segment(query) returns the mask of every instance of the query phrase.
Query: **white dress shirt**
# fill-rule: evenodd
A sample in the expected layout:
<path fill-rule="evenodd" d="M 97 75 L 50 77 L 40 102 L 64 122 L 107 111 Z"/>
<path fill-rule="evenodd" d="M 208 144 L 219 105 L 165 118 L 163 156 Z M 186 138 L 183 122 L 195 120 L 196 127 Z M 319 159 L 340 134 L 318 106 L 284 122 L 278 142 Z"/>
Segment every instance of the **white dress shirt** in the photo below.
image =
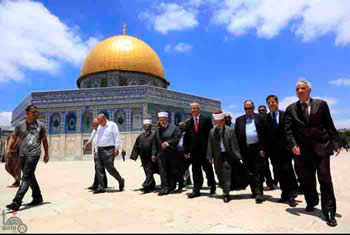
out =
<path fill-rule="evenodd" d="M 112 121 L 108 121 L 108 119 L 105 125 L 106 126 L 103 126 L 99 125 L 97 130 L 96 133 L 96 146 L 99 147 L 115 146 L 115 149 L 118 149 L 120 144 L 120 135 L 119 130 L 117 124 Z"/>

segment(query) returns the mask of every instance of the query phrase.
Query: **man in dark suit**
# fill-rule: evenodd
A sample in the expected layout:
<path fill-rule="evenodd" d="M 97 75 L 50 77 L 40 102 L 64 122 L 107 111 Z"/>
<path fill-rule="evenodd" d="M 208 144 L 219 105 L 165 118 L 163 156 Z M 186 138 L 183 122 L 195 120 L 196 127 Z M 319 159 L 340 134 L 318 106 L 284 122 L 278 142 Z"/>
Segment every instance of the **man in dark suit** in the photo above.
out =
<path fill-rule="evenodd" d="M 298 203 L 294 200 L 297 197 L 298 189 L 297 181 L 294 172 L 292 163 L 292 159 L 293 155 L 289 148 L 286 142 L 285 134 L 284 130 L 285 120 L 285 112 L 278 109 L 278 97 L 274 95 L 270 95 L 266 98 L 266 102 L 268 106 L 270 111 L 266 117 L 266 129 L 265 147 L 266 153 L 270 158 L 274 169 L 275 175 L 279 180 L 282 193 L 279 202 L 288 202 L 291 207 L 295 207 Z"/>
<path fill-rule="evenodd" d="M 244 105 L 245 114 L 237 118 L 235 124 L 235 128 L 236 136 L 238 140 L 239 146 L 244 163 L 253 175 L 250 185 L 252 197 L 256 199 L 256 203 L 263 203 L 263 190 L 264 168 L 264 159 L 265 155 L 264 148 L 264 132 L 265 122 L 264 117 L 259 114 L 254 113 L 254 104 L 252 100 L 245 100 Z"/>
<path fill-rule="evenodd" d="M 330 114 L 329 108 L 326 102 L 322 100 L 310 98 L 311 88 L 311 83 L 302 79 L 296 86 L 296 91 L 299 101 L 288 106 L 286 112 L 285 129 L 287 141 L 295 156 L 296 169 L 304 190 L 304 194 L 307 205 L 306 210 L 313 211 L 315 206 L 319 203 L 319 198 L 316 187 L 316 173 L 320 185 L 321 197 L 321 205 L 322 211 L 329 226 L 336 226 L 337 224 L 335 217 L 336 209 L 336 201 L 333 188 L 330 170 L 330 155 L 334 154 L 335 149 L 339 155 L 340 149 L 337 140 L 337 132 Z"/>
<path fill-rule="evenodd" d="M 176 158 L 178 157 L 177 148 L 178 143 L 180 138 L 180 131 L 178 127 L 168 122 L 168 112 L 164 111 L 160 111 L 158 114 L 159 120 L 159 127 L 156 129 L 154 138 L 152 142 L 152 161 L 154 162 L 158 161 L 158 164 L 161 181 L 161 189 L 158 195 L 160 196 L 168 194 L 176 188 L 176 180 L 179 175 L 178 170 L 176 166 Z"/>
<path fill-rule="evenodd" d="M 200 114 L 200 105 L 197 103 L 192 103 L 190 106 L 192 117 L 185 122 L 186 130 L 184 138 L 184 155 L 187 159 L 190 157 L 192 161 L 192 166 L 193 180 L 194 184 L 192 193 L 188 197 L 190 198 L 199 197 L 203 182 L 202 167 L 205 172 L 208 181 L 208 185 L 210 188 L 210 195 L 215 194 L 216 190 L 216 185 L 213 168 L 206 158 L 207 154 L 207 150 L 208 140 L 209 133 L 213 126 L 211 118 Z"/>

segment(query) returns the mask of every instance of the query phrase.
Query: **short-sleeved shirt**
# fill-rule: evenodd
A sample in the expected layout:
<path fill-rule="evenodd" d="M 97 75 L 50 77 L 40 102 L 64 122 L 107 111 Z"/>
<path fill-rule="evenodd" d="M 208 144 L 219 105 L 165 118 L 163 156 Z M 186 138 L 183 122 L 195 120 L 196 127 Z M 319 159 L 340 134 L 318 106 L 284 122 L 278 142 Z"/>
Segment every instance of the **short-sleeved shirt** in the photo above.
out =
<path fill-rule="evenodd" d="M 20 138 L 20 155 L 23 156 L 40 156 L 41 152 L 41 141 L 42 137 L 46 136 L 46 131 L 45 126 L 42 122 L 38 121 L 38 120 L 30 124 L 28 124 L 26 120 L 22 121 L 17 125 L 16 124 L 14 135 Z"/>

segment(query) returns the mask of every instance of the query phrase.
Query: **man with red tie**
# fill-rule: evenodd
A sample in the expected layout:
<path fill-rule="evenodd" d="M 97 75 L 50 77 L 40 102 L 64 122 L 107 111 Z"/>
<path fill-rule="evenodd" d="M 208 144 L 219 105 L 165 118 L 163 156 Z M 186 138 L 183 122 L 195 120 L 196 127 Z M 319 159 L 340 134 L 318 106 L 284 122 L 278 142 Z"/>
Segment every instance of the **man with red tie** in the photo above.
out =
<path fill-rule="evenodd" d="M 200 104 L 195 102 L 190 105 L 190 110 L 192 114 L 192 117 L 186 121 L 186 130 L 184 138 L 184 155 L 186 159 L 190 158 L 192 162 L 192 169 L 194 185 L 193 188 L 193 192 L 187 197 L 192 198 L 199 197 L 203 182 L 202 167 L 204 171 L 205 171 L 209 188 L 210 186 L 210 195 L 215 194 L 216 188 L 213 167 L 206 158 L 207 154 L 208 139 L 209 133 L 213 126 L 211 118 L 200 114 Z"/>

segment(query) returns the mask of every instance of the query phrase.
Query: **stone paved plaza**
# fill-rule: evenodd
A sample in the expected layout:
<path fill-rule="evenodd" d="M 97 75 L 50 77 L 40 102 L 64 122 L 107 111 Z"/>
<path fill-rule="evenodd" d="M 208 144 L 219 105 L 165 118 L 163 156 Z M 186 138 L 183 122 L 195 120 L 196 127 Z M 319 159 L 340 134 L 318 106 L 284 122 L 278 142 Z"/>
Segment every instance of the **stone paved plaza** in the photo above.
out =
<path fill-rule="evenodd" d="M 343 152 L 336 158 L 332 157 L 331 164 L 333 180 L 338 207 L 337 216 L 338 226 L 333 228 L 327 226 L 321 215 L 319 204 L 314 212 L 306 212 L 304 209 L 306 205 L 303 196 L 299 195 L 297 199 L 299 205 L 292 209 L 286 204 L 278 203 L 280 190 L 265 191 L 265 203 L 256 205 L 255 200 L 250 198 L 249 188 L 243 191 L 236 191 L 231 193 L 232 199 L 228 204 L 224 204 L 221 198 L 221 189 L 216 190 L 218 195 L 212 198 L 208 197 L 208 189 L 203 190 L 201 198 L 187 199 L 187 194 L 191 193 L 191 188 L 165 196 L 160 197 L 155 193 L 144 194 L 138 190 L 144 178 L 143 170 L 140 166 L 140 161 L 135 162 L 129 159 L 125 162 L 120 161 L 119 156 L 115 166 L 126 179 L 125 192 L 119 192 L 117 181 L 108 176 L 109 184 L 108 192 L 103 194 L 93 194 L 86 188 L 92 184 L 94 172 L 93 161 L 53 161 L 45 165 L 41 160 L 37 170 L 37 178 L 41 187 L 45 203 L 36 207 L 26 207 L 25 204 L 31 201 L 31 190 L 26 194 L 23 205 L 16 215 L 28 226 L 28 233 L 138 233 L 350 233 L 350 218 L 348 214 L 350 210 L 350 185 L 348 181 L 350 158 L 350 153 Z M 13 181 L 4 168 L 4 164 L 1 164 L 0 193 L 0 207 L 2 211 L 15 195 L 16 189 L 5 188 Z M 10 218 L 13 214 L 7 212 L 6 219 Z M 160 184 L 158 174 L 155 181 Z M 6 233 L 0 227 L 0 233 Z"/>

